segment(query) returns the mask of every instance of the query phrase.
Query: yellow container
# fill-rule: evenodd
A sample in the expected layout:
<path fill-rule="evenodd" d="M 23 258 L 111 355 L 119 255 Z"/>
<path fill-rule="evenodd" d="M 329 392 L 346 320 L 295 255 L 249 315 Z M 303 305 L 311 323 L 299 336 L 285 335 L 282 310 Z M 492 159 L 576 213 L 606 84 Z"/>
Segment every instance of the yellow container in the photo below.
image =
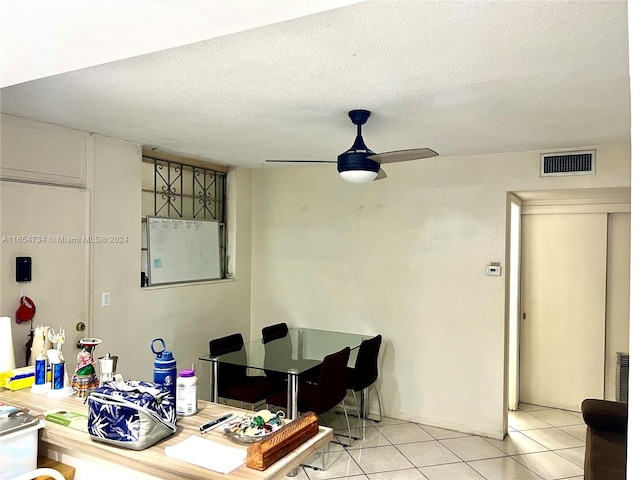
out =
<path fill-rule="evenodd" d="M 30 387 L 34 384 L 35 378 L 35 368 L 32 366 L 27 366 L 3 372 L 0 372 L 0 387 L 13 390 L 17 390 Z"/>

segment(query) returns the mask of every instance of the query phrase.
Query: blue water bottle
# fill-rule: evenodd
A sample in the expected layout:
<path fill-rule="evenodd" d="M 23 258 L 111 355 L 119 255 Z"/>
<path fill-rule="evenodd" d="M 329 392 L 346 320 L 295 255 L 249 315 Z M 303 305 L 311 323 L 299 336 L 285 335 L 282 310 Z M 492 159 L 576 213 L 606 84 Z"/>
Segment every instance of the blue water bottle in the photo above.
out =
<path fill-rule="evenodd" d="M 161 338 L 156 338 L 150 343 L 151 350 L 156 356 L 154 361 L 153 382 L 156 383 L 161 384 L 170 388 L 173 400 L 175 403 L 176 388 L 177 366 L 176 360 L 173 356 L 171 351 L 166 350 L 165 341 Z M 159 341 L 161 345 L 161 349 L 156 349 L 154 344 Z"/>

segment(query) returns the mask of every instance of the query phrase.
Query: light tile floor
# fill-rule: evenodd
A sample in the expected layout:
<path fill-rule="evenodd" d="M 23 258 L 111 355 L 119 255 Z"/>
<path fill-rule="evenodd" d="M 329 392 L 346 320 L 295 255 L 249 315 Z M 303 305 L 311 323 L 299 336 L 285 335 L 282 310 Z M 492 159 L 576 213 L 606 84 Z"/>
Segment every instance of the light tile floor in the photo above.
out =
<path fill-rule="evenodd" d="M 326 450 L 326 469 L 322 471 L 306 467 L 300 468 L 295 478 L 299 480 L 343 479 L 356 480 L 498 480 L 582 480 L 586 427 L 580 413 L 526 404 L 521 404 L 518 412 L 509 412 L 509 435 L 502 441 L 385 417 L 381 422 L 366 421 L 363 437 L 347 447 L 332 442 Z M 339 434 L 347 434 L 344 414 L 324 414 L 321 419 Z M 308 464 L 319 467 L 322 461 L 317 453 Z M 356 418 L 351 418 L 353 427 L 357 422 Z M 345 441 L 344 437 L 338 436 L 339 441 Z"/>

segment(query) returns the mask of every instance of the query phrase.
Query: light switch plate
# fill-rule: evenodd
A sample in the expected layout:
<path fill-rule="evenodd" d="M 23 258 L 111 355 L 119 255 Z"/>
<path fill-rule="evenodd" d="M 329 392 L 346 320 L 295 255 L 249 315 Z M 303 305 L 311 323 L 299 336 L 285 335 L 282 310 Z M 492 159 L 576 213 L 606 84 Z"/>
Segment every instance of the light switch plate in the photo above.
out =
<path fill-rule="evenodd" d="M 110 292 L 102 292 L 102 298 L 101 305 L 102 307 L 106 307 L 110 306 Z"/>

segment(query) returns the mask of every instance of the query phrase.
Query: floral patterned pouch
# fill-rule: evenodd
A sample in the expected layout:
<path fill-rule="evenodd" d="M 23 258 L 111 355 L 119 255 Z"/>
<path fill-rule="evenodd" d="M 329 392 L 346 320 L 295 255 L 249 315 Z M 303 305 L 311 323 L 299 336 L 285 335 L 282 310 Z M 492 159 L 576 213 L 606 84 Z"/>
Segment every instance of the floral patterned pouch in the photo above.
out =
<path fill-rule="evenodd" d="M 135 450 L 143 450 L 176 432 L 176 415 L 174 398 L 168 387 L 150 382 L 117 380 L 97 389 L 87 397 L 88 405 L 88 432 L 94 440 Z"/>

